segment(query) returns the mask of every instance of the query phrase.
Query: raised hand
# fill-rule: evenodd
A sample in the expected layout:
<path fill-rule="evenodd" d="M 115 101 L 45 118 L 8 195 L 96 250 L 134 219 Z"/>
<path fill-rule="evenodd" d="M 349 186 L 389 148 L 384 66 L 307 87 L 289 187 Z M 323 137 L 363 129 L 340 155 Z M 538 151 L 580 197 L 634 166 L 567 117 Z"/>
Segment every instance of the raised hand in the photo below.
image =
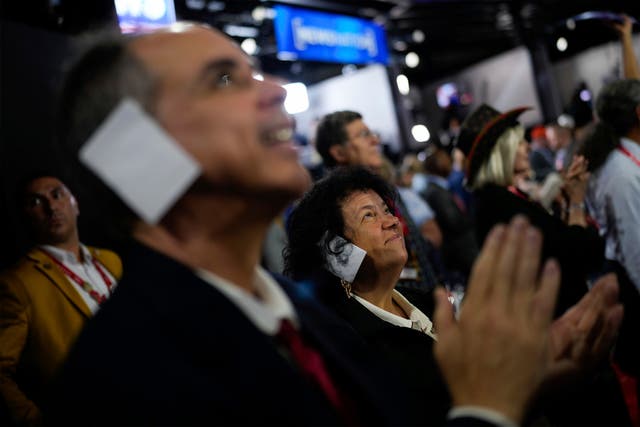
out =
<path fill-rule="evenodd" d="M 618 284 L 615 274 L 609 274 L 599 279 L 591 290 L 575 305 L 552 324 L 549 352 L 549 369 L 546 380 L 551 383 L 568 379 L 590 368 L 607 355 L 615 338 L 623 316 L 623 307 L 618 302 Z"/>
<path fill-rule="evenodd" d="M 560 278 L 559 267 L 555 261 L 548 261 L 538 279 L 542 236 L 521 216 L 516 216 L 508 226 L 498 225 L 491 231 L 473 268 L 468 289 L 458 323 L 454 317 L 452 308 L 441 288 L 436 293 L 435 325 L 438 332 L 438 340 L 435 349 L 435 356 L 451 392 L 454 406 L 479 406 L 498 411 L 517 423 L 521 421 L 529 402 L 547 376 L 550 363 L 550 327 Z"/>

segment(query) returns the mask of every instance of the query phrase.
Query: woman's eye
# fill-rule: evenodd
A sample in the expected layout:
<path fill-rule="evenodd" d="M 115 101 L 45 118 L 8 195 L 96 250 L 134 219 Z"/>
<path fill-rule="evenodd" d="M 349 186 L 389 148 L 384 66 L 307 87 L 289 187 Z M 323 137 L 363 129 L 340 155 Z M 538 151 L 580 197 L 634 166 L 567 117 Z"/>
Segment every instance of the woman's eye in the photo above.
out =
<path fill-rule="evenodd" d="M 368 212 L 363 215 L 363 219 L 372 218 L 375 216 L 373 212 Z"/>

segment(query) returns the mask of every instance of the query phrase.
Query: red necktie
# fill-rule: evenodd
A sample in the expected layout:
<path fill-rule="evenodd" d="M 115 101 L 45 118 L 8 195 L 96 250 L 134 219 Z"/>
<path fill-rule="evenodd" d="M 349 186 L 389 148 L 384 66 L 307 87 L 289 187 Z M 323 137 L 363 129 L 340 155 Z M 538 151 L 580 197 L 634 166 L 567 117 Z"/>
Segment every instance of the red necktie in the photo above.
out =
<path fill-rule="evenodd" d="M 318 385 L 332 405 L 338 412 L 344 421 L 352 425 L 355 419 L 352 411 L 345 398 L 336 386 L 328 373 L 321 355 L 315 350 L 304 343 L 301 336 L 288 319 L 282 319 L 279 332 L 276 337 L 289 351 L 292 358 L 304 374 L 308 378 Z"/>

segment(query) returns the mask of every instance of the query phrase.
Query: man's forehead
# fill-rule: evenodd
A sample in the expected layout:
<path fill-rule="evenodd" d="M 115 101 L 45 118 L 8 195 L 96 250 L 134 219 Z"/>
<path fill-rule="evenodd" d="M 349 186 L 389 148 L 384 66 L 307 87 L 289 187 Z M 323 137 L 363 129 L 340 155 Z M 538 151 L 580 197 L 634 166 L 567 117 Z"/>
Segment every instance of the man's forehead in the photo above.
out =
<path fill-rule="evenodd" d="M 130 45 L 131 50 L 144 61 L 153 68 L 174 64 L 180 64 L 183 60 L 204 61 L 218 57 L 225 57 L 232 56 L 244 60 L 248 60 L 247 56 L 236 43 L 217 30 L 201 25 L 183 25 L 178 31 L 172 31 L 170 27 L 141 36 L 132 41 Z"/>
<path fill-rule="evenodd" d="M 54 189 L 61 188 L 66 190 L 68 188 L 58 178 L 45 176 L 47 177 L 41 177 L 35 178 L 28 183 L 25 189 L 27 194 L 35 194 L 53 190 Z"/>

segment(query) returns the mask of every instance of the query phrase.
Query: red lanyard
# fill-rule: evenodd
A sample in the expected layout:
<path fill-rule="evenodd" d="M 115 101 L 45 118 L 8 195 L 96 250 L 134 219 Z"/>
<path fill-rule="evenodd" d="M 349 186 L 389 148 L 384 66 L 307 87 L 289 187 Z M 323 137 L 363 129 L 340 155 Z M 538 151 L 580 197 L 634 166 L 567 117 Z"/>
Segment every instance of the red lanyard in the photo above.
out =
<path fill-rule="evenodd" d="M 50 258 L 66 275 L 83 289 L 94 300 L 99 304 L 102 304 L 108 298 L 104 295 L 102 295 L 95 290 L 92 285 L 77 275 L 46 250 L 40 248 L 40 250 Z M 92 262 L 107 287 L 110 294 L 111 292 L 112 282 L 95 258 L 92 257 Z"/>
<path fill-rule="evenodd" d="M 513 185 L 507 187 L 508 191 L 509 191 L 513 194 L 522 199 L 529 201 L 529 197 L 523 192 L 520 189 Z"/>
<path fill-rule="evenodd" d="M 636 165 L 640 166 L 640 159 L 639 159 L 636 157 L 629 151 L 624 147 L 622 145 L 618 145 L 617 149 L 633 161 Z"/>

